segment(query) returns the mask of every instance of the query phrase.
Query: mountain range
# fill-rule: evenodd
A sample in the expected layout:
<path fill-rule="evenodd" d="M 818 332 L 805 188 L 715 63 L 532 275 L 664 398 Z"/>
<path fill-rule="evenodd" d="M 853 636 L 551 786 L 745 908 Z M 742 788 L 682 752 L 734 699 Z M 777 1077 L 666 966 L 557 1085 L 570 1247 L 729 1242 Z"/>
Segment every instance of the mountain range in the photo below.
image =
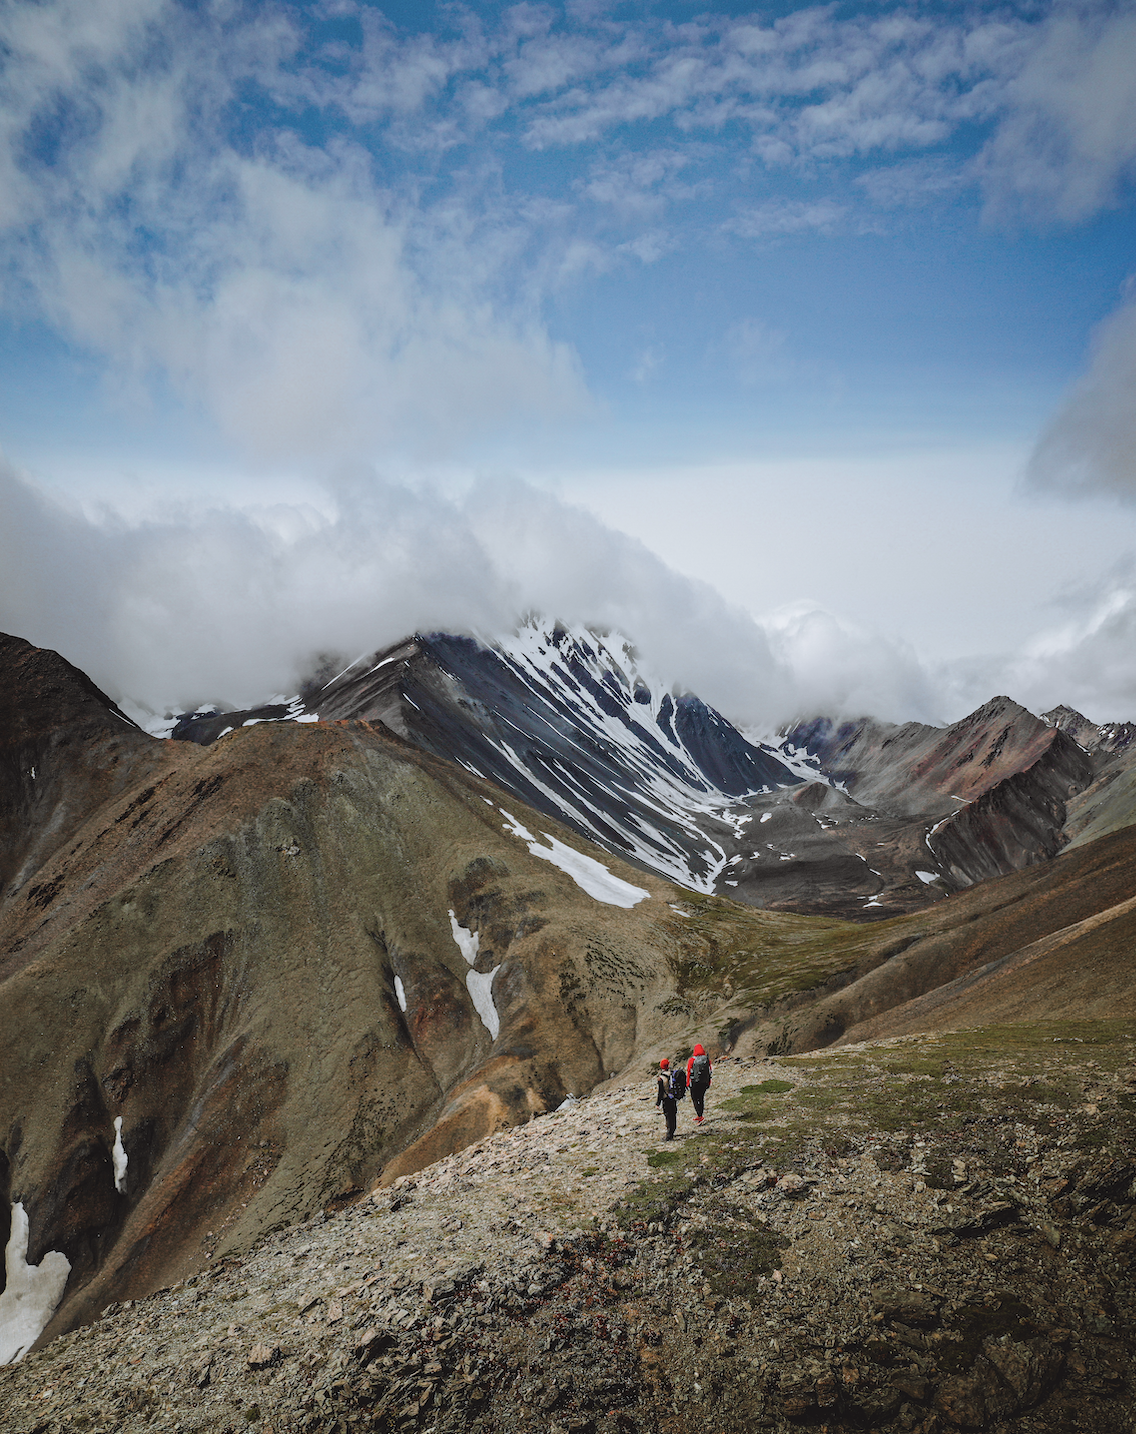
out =
<path fill-rule="evenodd" d="M 508 641 L 429 633 L 313 677 L 298 694 L 243 712 L 192 711 L 147 733 L 63 658 L 13 637 L 0 638 L 0 994 L 7 1038 L 0 1056 L 0 1231 L 11 1256 L 0 1306 L 0 1336 L 15 1329 L 17 1284 L 24 1279 L 43 1318 L 12 1354 L 94 1319 L 105 1306 L 164 1287 L 320 1208 L 405 1175 L 704 1038 L 716 1054 L 788 1052 L 983 1021 L 1132 1014 L 1136 887 L 1132 728 L 1095 726 L 1066 708 L 1037 717 L 1003 697 L 947 728 L 816 717 L 775 734 L 744 733 L 692 694 L 677 695 L 642 672 L 628 643 L 534 620 Z"/>
<path fill-rule="evenodd" d="M 1002 696 L 946 728 L 817 717 L 762 736 L 742 731 L 692 693 L 677 694 L 642 671 L 628 641 L 532 620 L 508 640 L 490 643 L 444 634 L 423 634 L 313 679 L 297 696 L 246 711 L 184 714 L 163 727 L 174 738 L 209 744 L 238 727 L 264 721 L 377 721 L 419 748 L 465 768 L 632 864 L 690 888 L 763 908 L 877 919 L 921 907 L 951 892 L 1054 856 L 1071 839 L 1129 819 L 1132 724 L 1100 728 L 1066 707 L 1038 717 Z"/>

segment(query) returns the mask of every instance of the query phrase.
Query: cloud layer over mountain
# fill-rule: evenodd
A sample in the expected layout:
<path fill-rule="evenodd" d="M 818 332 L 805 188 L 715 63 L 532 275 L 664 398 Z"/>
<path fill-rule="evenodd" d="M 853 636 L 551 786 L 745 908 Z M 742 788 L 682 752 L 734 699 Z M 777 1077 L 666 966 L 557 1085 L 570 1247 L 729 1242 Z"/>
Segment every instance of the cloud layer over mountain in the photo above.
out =
<path fill-rule="evenodd" d="M 140 519 L 118 516 L 114 491 L 96 518 L 6 469 L 0 476 L 0 625 L 61 651 L 115 691 L 152 704 L 253 701 L 300 678 L 320 651 L 361 652 L 420 627 L 499 630 L 528 608 L 627 631 L 654 667 L 744 722 L 772 722 L 820 708 L 942 720 L 1002 689 L 1039 706 L 1065 699 L 1103 717 L 1136 712 L 1126 615 L 1133 600 L 1125 571 L 1074 597 L 1027 647 L 939 667 L 906 644 L 785 591 L 786 608 L 759 621 L 584 512 L 520 481 L 477 482 L 460 497 L 378 476 L 443 456 L 472 470 L 519 434 L 598 432 L 631 391 L 655 395 L 641 428 L 665 451 L 679 399 L 713 432 L 729 389 L 729 420 L 759 452 L 777 426 L 809 434 L 846 395 L 849 423 L 871 428 L 862 395 L 894 393 L 897 428 L 968 407 L 949 381 L 980 391 L 983 413 L 1003 410 L 1002 373 L 1035 363 L 1028 324 L 1003 344 L 1003 313 L 1041 313 L 1037 331 L 1083 334 L 1115 300 L 1044 307 L 1004 236 L 1100 223 L 1126 202 L 1136 161 L 1136 17 L 1126 4 L 813 6 L 774 19 L 707 13 L 677 21 L 663 4 L 618 14 L 592 4 L 430 7 L 399 26 L 368 3 L 183 5 L 175 0 L 41 0 L 0 14 L 0 298 L 8 330 L 44 331 L 93 369 L 111 428 L 137 402 L 173 431 L 188 412 L 230 455 L 311 475 L 313 502 L 188 501 L 184 485 Z M 1122 303 L 1100 329 L 1094 358 L 1037 446 L 1031 480 L 1053 492 L 1134 495 L 1136 311 Z M 939 271 L 920 245 L 979 221 L 1005 245 L 998 270 Z M 1006 426 L 1020 442 L 1076 360 L 1061 352 Z M 66 434 L 79 405 L 57 393 L 44 433 Z M 801 515 L 801 532 L 819 519 L 806 494 L 788 495 Z M 872 523 L 882 487 L 865 479 L 862 509 Z M 927 568 L 946 565 L 929 521 Z M 969 229 L 947 256 L 983 249 Z M 1048 250 L 1031 272 L 1065 272 Z M 663 275 L 629 300 L 636 277 Z M 798 272 L 776 256 L 808 254 Z"/>
<path fill-rule="evenodd" d="M 809 603 L 796 603 L 759 621 L 729 604 L 711 587 L 674 571 L 636 540 L 605 526 L 591 514 L 517 480 L 480 481 L 459 498 L 374 479 L 343 483 L 320 505 L 170 506 L 148 518 L 129 520 L 106 511 L 95 517 L 38 488 L 5 464 L 0 471 L 0 505 L 10 520 L 0 527 L 0 628 L 61 652 L 117 697 L 159 711 L 213 702 L 240 707 L 293 691 L 325 653 L 353 658 L 421 629 L 505 633 L 528 610 L 629 635 L 645 667 L 665 682 L 695 691 L 740 724 L 764 729 L 818 711 L 938 722 L 957 718 L 997 692 L 1007 692 L 1039 711 L 1065 700 L 1099 719 L 1131 716 L 1136 707 L 1136 583 L 1128 570 L 1066 600 L 1066 612 L 1021 650 L 932 666 L 908 645 Z"/>

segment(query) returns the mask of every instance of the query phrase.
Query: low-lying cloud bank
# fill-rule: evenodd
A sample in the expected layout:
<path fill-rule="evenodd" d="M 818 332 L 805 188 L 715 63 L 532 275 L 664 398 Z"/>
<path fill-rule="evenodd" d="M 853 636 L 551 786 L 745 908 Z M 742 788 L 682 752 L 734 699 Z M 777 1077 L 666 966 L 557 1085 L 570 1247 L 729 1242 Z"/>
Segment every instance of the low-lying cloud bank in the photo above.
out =
<path fill-rule="evenodd" d="M 210 703 L 241 707 L 294 691 L 324 653 L 355 657 L 422 629 L 504 634 L 529 610 L 624 633 L 636 642 L 644 666 L 659 678 L 697 692 L 740 724 L 764 729 L 816 711 L 937 722 L 953 719 L 1003 690 L 1039 710 L 1065 700 L 1099 719 L 1136 716 L 1136 574 L 1118 571 L 1098 590 L 1071 598 L 1066 617 L 1020 652 L 934 667 L 910 647 L 803 602 L 760 620 L 729 604 L 709 586 L 674 572 L 638 541 L 604 526 L 591 514 L 517 480 L 481 480 L 459 498 L 381 480 L 341 484 L 320 509 L 295 504 L 170 510 L 145 520 L 89 516 L 3 466 L 0 481 L 0 628 L 61 652 L 118 699 L 159 712 Z"/>

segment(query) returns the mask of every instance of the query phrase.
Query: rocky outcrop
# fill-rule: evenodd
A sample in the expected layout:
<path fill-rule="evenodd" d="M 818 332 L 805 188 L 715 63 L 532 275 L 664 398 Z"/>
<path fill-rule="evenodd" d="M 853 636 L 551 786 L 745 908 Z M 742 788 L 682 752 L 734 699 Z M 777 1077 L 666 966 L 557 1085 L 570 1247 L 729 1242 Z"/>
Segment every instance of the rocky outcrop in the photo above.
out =
<path fill-rule="evenodd" d="M 1064 844 L 1068 800 L 1089 787 L 1094 775 L 1092 763 L 1080 747 L 1060 731 L 1034 762 L 983 791 L 977 798 L 938 825 L 926 841 L 940 868 L 961 885 L 1001 875 L 1055 857 Z"/>
<path fill-rule="evenodd" d="M 1075 710 L 1064 704 L 1041 714 L 1041 720 L 1064 732 L 1089 753 L 1109 755 L 1126 752 L 1136 743 L 1136 724 L 1129 722 L 1119 722 L 1103 724 L 1094 723 Z"/>
<path fill-rule="evenodd" d="M 1004 696 L 997 697 L 949 727 L 939 728 L 913 723 L 898 726 L 869 719 L 839 723 L 827 718 L 817 718 L 787 730 L 785 740 L 816 758 L 828 779 L 841 783 L 858 802 L 896 816 L 939 818 L 951 815 L 963 803 L 972 802 L 1003 781 L 1048 759 L 1048 767 L 1068 772 L 1070 781 L 1086 785 L 1092 778 L 1091 764 L 1076 755 L 1076 744 L 1063 733 Z"/>

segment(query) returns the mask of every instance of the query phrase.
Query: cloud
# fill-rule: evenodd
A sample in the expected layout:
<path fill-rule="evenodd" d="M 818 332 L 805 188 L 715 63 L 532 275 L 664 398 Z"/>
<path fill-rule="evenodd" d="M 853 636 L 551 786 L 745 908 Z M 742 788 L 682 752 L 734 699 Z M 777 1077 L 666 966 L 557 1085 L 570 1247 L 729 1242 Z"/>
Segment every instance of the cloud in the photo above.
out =
<path fill-rule="evenodd" d="M 163 507 L 147 518 L 128 521 L 108 510 L 93 519 L 4 466 L 0 476 L 0 628 L 61 652 L 114 695 L 159 710 L 211 701 L 240 707 L 295 688 L 323 651 L 354 657 L 421 629 L 505 633 L 529 610 L 632 634 L 655 671 L 728 707 L 772 720 L 785 704 L 784 679 L 761 628 L 708 587 L 676 574 L 638 542 L 605 527 L 594 517 L 516 480 L 483 480 L 458 499 L 360 474 L 332 485 L 321 508 L 293 505 Z"/>
<path fill-rule="evenodd" d="M 1022 35 L 1017 45 L 1021 62 L 1006 74 L 1001 123 L 978 157 L 976 168 L 986 188 L 995 215 L 1025 211 L 1027 215 L 1070 222 L 1082 220 L 1114 203 L 1121 182 L 1136 170 L 1136 14 L 1130 6 L 1106 4 L 1060 6 L 1044 23 Z"/>
<path fill-rule="evenodd" d="M 797 601 L 769 616 L 763 622 L 774 656 L 786 668 L 796 716 L 806 717 L 820 713 L 853 717 L 872 715 L 885 720 L 940 720 L 944 694 L 923 662 L 908 645 L 892 640 L 808 602 Z"/>
<path fill-rule="evenodd" d="M 348 133 L 317 147 L 303 142 L 294 125 L 262 122 L 251 143 L 231 131 L 231 109 L 258 87 L 279 103 L 324 89 L 294 72 L 300 38 L 273 11 L 188 10 L 164 0 L 124 5 L 105 0 L 55 2 L 7 11 L 0 158 L 11 301 L 22 295 L 72 339 L 141 382 L 160 375 L 239 443 L 259 454 L 354 454 L 377 446 L 442 450 L 515 416 L 559 415 L 581 409 L 587 394 L 571 350 L 550 336 L 524 292 L 501 282 L 524 240 L 508 211 L 483 218 L 453 199 L 431 206 L 376 182 L 370 154 Z M 381 93 L 358 84 L 337 99 L 365 112 L 419 110 L 460 62 L 425 43 L 407 42 Z"/>
<path fill-rule="evenodd" d="M 0 480 L 0 628 L 61 652 L 114 696 L 159 712 L 211 702 L 241 707 L 294 691 L 324 652 L 352 658 L 413 633 L 438 629 L 500 636 L 531 611 L 631 637 L 646 669 L 668 684 L 696 692 L 736 721 L 768 731 L 787 719 L 816 711 L 875 712 L 885 716 L 933 715 L 936 698 L 910 652 L 806 604 L 763 623 L 723 599 L 711 586 L 674 571 L 638 541 L 603 525 L 595 516 L 514 478 L 481 479 L 458 498 L 394 483 L 364 472 L 337 481 L 317 505 L 163 506 L 147 517 L 128 520 L 107 509 L 90 517 L 3 465 Z"/>
<path fill-rule="evenodd" d="M 1129 301 L 1102 324 L 1096 334 L 1089 369 L 1072 389 L 1038 441 L 1027 468 L 1027 481 L 1037 488 L 1079 496 L 1104 493 L 1126 500 L 1136 499 L 1136 301 Z"/>
<path fill-rule="evenodd" d="M 1067 701 L 1098 721 L 1136 717 L 1136 567 L 1123 563 L 1100 583 L 1060 598 L 1054 620 L 1017 651 L 931 665 L 907 644 L 809 600 L 799 600 L 760 620 L 726 601 L 711 586 L 674 571 L 639 541 L 606 526 L 590 513 L 513 478 L 480 479 L 458 496 L 384 480 L 362 469 L 341 477 L 310 504 L 164 504 L 128 519 L 105 505 L 92 517 L 0 463 L 0 629 L 61 652 L 116 698 L 161 713 L 213 702 L 239 708 L 295 691 L 323 653 L 353 658 L 418 631 L 443 630 L 501 636 L 530 611 L 630 637 L 646 670 L 667 684 L 697 693 L 744 728 L 767 733 L 786 721 L 818 714 L 938 723 L 956 719 L 1003 691 L 1038 712 Z"/>
<path fill-rule="evenodd" d="M 1065 702 L 1098 722 L 1136 719 L 1136 563 L 1128 558 L 1097 582 L 1063 594 L 1054 603 L 1058 618 L 1035 634 L 1017 653 L 967 660 L 953 664 L 941 674 L 945 686 L 954 690 L 953 706 L 965 709 L 995 692 L 1007 693 L 1037 713 Z"/>
<path fill-rule="evenodd" d="M 941 198 L 955 195 L 968 181 L 966 173 L 942 159 L 933 159 L 903 163 L 872 169 L 857 177 L 855 183 L 866 192 L 873 203 L 883 208 L 916 207 Z"/>
<path fill-rule="evenodd" d="M 830 199 L 807 201 L 797 201 L 780 198 L 749 206 L 728 222 L 725 228 L 741 238 L 756 239 L 794 234 L 813 230 L 830 234 L 847 213 L 845 207 Z"/>
<path fill-rule="evenodd" d="M 630 255 L 648 263 L 686 244 L 667 212 L 693 196 L 736 218 L 710 227 L 745 240 L 861 226 L 846 195 L 803 200 L 774 193 L 768 171 L 757 201 L 739 163 L 806 167 L 871 157 L 873 197 L 934 198 L 967 172 L 970 126 L 988 137 L 976 169 L 994 207 L 1019 201 L 1048 216 L 1080 218 L 1108 204 L 1136 155 L 1136 17 L 1120 7 L 1063 8 L 1039 20 L 970 11 L 932 21 L 904 11 L 852 13 L 812 6 L 769 24 L 709 14 L 682 25 L 553 6 L 514 6 L 499 14 L 447 10 L 431 34 L 395 26 L 372 7 L 339 7 L 358 27 L 357 40 L 329 36 L 314 12 L 244 3 L 188 7 L 171 0 L 44 0 L 0 15 L 0 263 L 7 309 L 42 319 L 105 362 L 123 384 L 172 390 L 252 453 L 332 455 L 450 451 L 520 420 L 558 419 L 587 407 L 587 387 L 573 351 L 551 334 L 545 315 L 567 278 L 579 283 Z"/>

